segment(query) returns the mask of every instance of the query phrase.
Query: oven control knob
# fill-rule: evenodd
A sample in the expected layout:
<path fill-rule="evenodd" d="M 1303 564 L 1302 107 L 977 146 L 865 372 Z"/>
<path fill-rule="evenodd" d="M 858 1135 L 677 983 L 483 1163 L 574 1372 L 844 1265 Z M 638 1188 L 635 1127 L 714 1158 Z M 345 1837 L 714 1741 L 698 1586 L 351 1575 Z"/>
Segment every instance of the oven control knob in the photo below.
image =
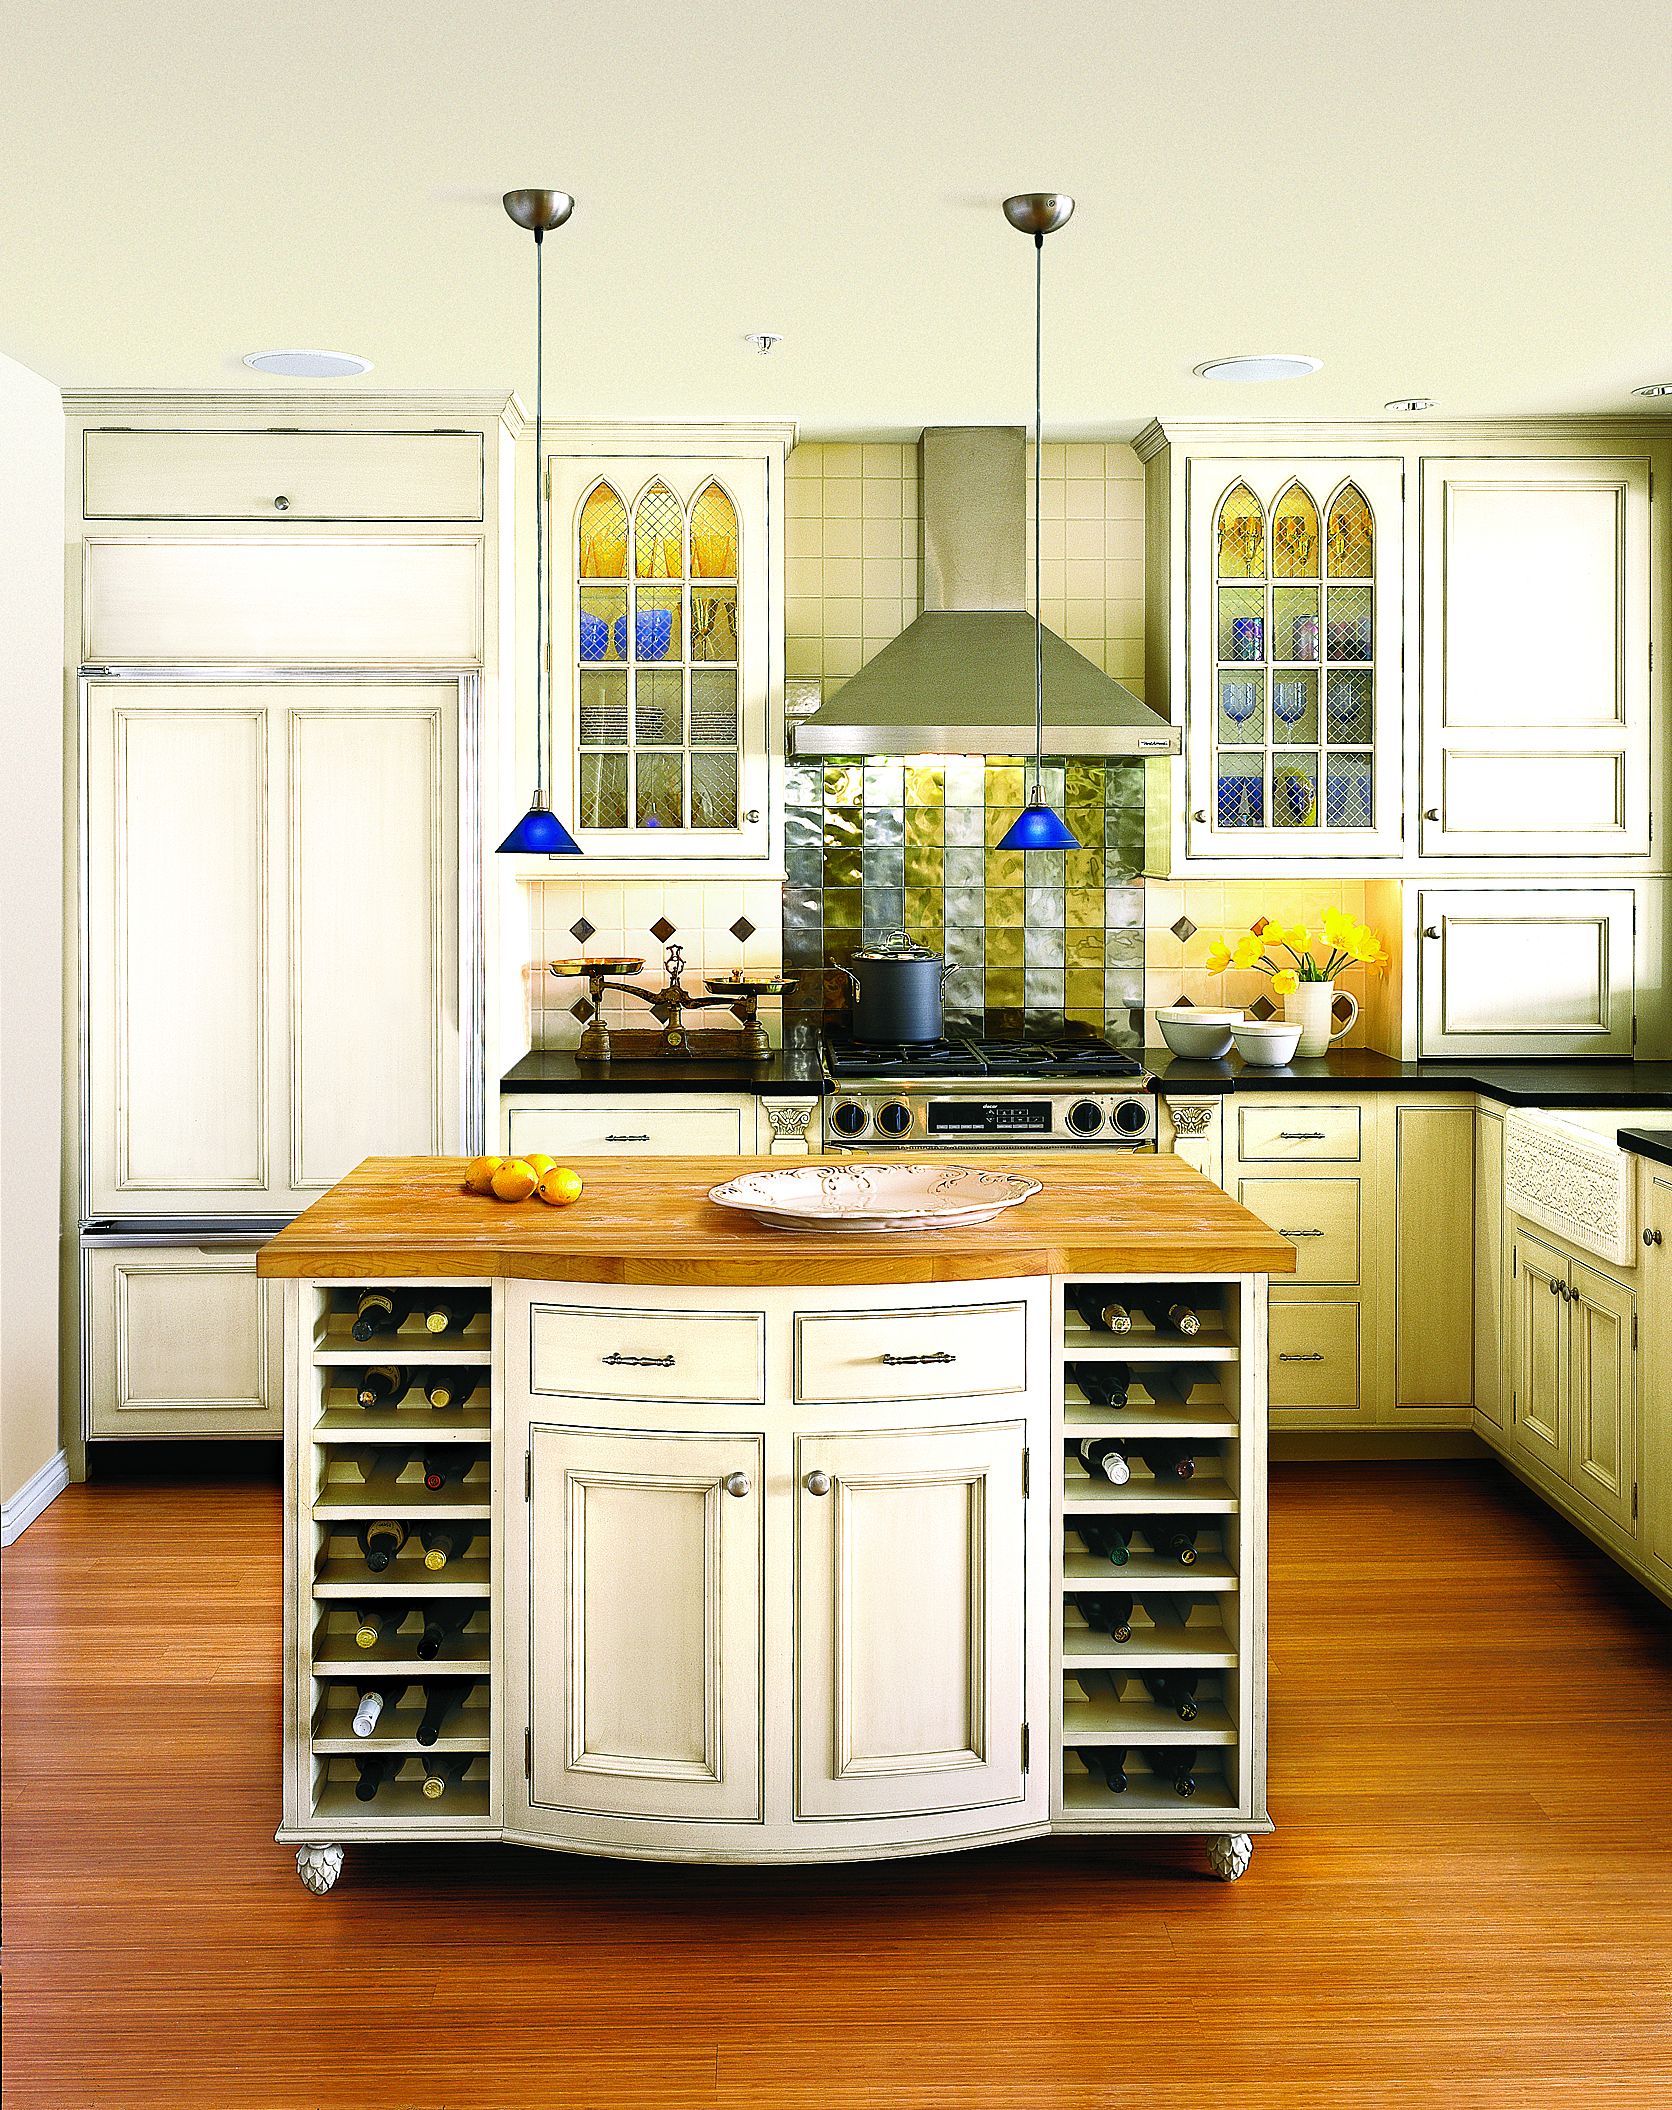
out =
<path fill-rule="evenodd" d="M 1068 1128 L 1077 1136 L 1090 1136 L 1096 1134 L 1104 1125 L 1104 1113 L 1094 1100 L 1084 1099 L 1075 1102 L 1068 1108 L 1065 1117 Z"/>
<path fill-rule="evenodd" d="M 895 1137 L 906 1135 L 911 1128 L 913 1118 L 910 1108 L 902 1102 L 888 1102 L 877 1111 L 875 1118 L 878 1129 L 884 1134 Z"/>
<path fill-rule="evenodd" d="M 1123 1136 L 1136 1137 L 1147 1133 L 1150 1126 L 1150 1108 L 1144 1096 L 1133 1094 L 1117 1101 L 1112 1114 L 1113 1125 Z"/>
<path fill-rule="evenodd" d="M 866 1109 L 858 1101 L 844 1100 L 839 1102 L 832 1108 L 829 1118 L 832 1129 L 840 1136 L 853 1137 L 863 1133 L 868 1121 Z"/>

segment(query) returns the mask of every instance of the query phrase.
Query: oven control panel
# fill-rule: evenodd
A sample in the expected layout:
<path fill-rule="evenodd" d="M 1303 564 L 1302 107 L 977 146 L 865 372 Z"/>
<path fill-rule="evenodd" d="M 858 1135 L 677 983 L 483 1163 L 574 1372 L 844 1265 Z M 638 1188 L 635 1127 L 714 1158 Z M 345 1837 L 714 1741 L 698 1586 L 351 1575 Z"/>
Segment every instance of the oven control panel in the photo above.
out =
<path fill-rule="evenodd" d="M 1106 1148 L 1153 1149 L 1156 1143 L 1156 1110 L 1154 1096 L 1142 1086 L 1113 1087 L 1052 1085 L 1048 1090 L 987 1082 L 975 1089 L 950 1089 L 944 1084 L 892 1084 L 881 1080 L 856 1089 L 838 1087 L 826 1110 L 826 1130 L 837 1144 L 1018 1147 L 1077 1145 Z"/>

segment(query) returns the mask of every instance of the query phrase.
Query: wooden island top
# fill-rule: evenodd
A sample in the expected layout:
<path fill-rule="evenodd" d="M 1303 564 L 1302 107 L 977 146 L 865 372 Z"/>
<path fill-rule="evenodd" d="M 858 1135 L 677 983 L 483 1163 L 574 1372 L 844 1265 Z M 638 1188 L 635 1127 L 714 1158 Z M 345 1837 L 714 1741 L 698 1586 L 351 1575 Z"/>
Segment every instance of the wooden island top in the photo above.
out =
<path fill-rule="evenodd" d="M 883 1235 L 774 1231 L 708 1200 L 708 1189 L 751 1169 L 780 1169 L 782 1157 L 576 1159 L 586 1190 L 574 1206 L 557 1210 L 534 1200 L 511 1205 L 462 1191 L 466 1160 L 434 1157 L 370 1157 L 270 1241 L 257 1256 L 261 1277 L 374 1279 L 381 1276 L 735 1286 L 761 1283 L 890 1284 L 1062 1275 L 1291 1273 L 1295 1247 L 1174 1155 L 1078 1150 L 1047 1155 L 1005 1154 L 995 1165 L 1039 1179 L 1042 1193 L 975 1228 Z"/>

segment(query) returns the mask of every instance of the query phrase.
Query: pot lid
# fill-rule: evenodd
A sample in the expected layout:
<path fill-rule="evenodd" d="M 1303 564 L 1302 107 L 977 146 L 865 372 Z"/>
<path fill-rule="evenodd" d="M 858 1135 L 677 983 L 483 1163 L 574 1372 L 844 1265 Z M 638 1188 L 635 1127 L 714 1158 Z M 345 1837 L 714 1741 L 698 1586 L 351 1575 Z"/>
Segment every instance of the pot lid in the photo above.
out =
<path fill-rule="evenodd" d="M 888 933 L 871 944 L 855 952 L 851 957 L 864 961 L 890 961 L 937 960 L 941 957 L 915 941 L 903 930 Z"/>

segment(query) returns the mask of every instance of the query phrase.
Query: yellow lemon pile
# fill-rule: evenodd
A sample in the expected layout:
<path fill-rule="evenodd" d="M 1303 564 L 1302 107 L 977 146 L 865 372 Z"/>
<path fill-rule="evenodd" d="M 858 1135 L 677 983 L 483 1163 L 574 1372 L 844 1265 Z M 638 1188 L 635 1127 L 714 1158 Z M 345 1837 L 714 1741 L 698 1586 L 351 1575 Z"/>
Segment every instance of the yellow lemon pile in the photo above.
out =
<path fill-rule="evenodd" d="M 584 1189 L 580 1175 L 542 1153 L 532 1153 L 522 1157 L 480 1156 L 470 1163 L 463 1184 L 464 1191 L 515 1204 L 534 1197 L 553 1207 L 566 1207 L 578 1200 Z"/>

